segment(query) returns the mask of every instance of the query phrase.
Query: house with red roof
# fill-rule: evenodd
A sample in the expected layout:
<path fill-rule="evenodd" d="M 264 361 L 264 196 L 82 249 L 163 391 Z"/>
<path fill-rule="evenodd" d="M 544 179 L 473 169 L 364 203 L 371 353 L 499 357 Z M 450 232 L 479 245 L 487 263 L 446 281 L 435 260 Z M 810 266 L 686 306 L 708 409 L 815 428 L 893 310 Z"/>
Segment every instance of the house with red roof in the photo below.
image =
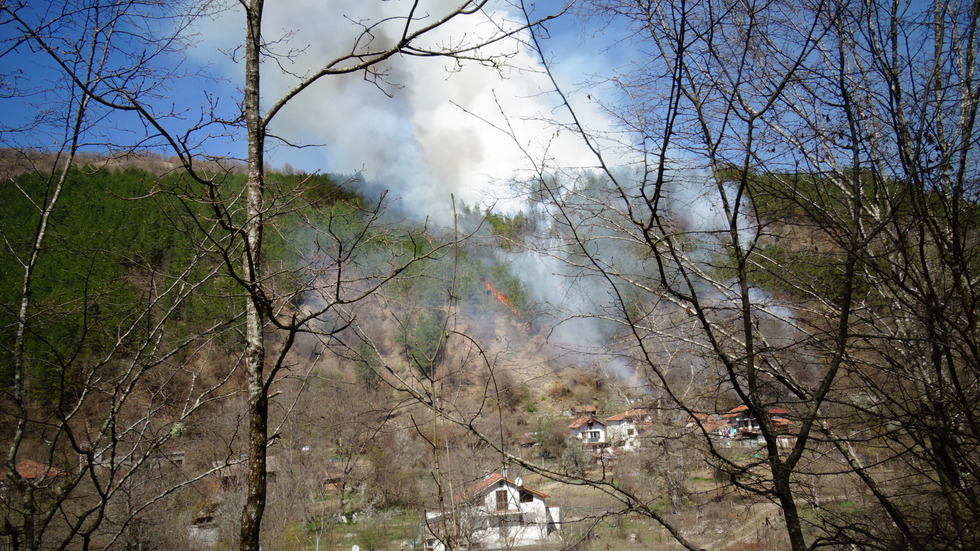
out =
<path fill-rule="evenodd" d="M 747 406 L 743 404 L 731 409 L 730 411 L 722 416 L 727 421 L 729 426 L 726 435 L 729 436 L 744 438 L 758 437 L 760 433 L 760 427 L 758 421 L 749 412 Z M 768 412 L 778 432 L 786 432 L 789 428 L 791 422 L 786 418 L 787 410 L 778 408 L 770 408 Z"/>
<path fill-rule="evenodd" d="M 609 417 L 604 420 L 606 435 L 606 440 L 614 446 L 629 450 L 639 447 L 641 442 L 639 436 L 643 429 L 652 423 L 652 414 L 644 409 L 631 409 Z"/>
<path fill-rule="evenodd" d="M 581 416 L 568 426 L 570 438 L 577 438 L 587 447 L 596 447 L 600 448 L 606 445 L 606 424 L 593 416 Z"/>
<path fill-rule="evenodd" d="M 459 494 L 458 501 L 449 511 L 426 512 L 423 528 L 426 551 L 444 551 L 448 548 L 470 548 L 493 549 L 521 547 L 543 543 L 560 529 L 560 508 L 546 504 L 547 495 L 526 486 L 519 477 L 512 480 L 498 473 L 492 473 L 473 484 Z"/>
<path fill-rule="evenodd" d="M 67 476 L 66 472 L 30 459 L 26 459 L 19 462 L 15 465 L 15 472 L 19 477 L 32 483 L 39 483 L 47 480 L 51 480 Z M 5 468 L 0 474 L 0 489 L 6 489 L 10 483 L 8 476 L 8 472 Z"/>

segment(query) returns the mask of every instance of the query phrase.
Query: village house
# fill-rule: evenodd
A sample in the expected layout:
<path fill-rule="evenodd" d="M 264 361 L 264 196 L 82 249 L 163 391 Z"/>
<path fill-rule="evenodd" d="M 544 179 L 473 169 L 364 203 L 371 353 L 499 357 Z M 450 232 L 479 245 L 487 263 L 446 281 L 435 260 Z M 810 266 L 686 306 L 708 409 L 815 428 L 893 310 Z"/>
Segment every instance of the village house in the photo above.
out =
<path fill-rule="evenodd" d="M 426 551 L 444 551 L 448 548 L 461 549 L 473 548 L 488 549 L 510 548 L 543 543 L 560 528 L 560 507 L 547 505 L 546 500 L 548 496 L 525 486 L 520 478 L 513 480 L 495 472 L 486 476 L 463 492 L 458 505 L 448 512 L 426 512 L 423 530 Z"/>
<path fill-rule="evenodd" d="M 30 459 L 26 459 L 19 462 L 15 465 L 15 471 L 19 477 L 36 486 L 51 481 L 57 480 L 68 476 L 66 472 Z M 0 490 L 7 490 L 10 486 L 10 478 L 6 469 L 0 472 Z"/>
<path fill-rule="evenodd" d="M 727 414 L 722 415 L 728 422 L 723 435 L 730 437 L 749 438 L 759 437 L 760 433 L 760 427 L 758 421 L 749 412 L 747 406 L 743 404 L 731 409 Z M 784 417 L 788 413 L 785 409 L 771 408 L 768 412 L 772 420 L 777 432 L 784 432 L 789 428 L 790 421 Z"/>
<path fill-rule="evenodd" d="M 577 405 L 579 406 L 574 406 L 562 412 L 564 416 L 571 417 L 589 416 L 594 417 L 597 415 L 597 408 L 593 405 Z"/>
<path fill-rule="evenodd" d="M 750 447 L 764 444 L 758 421 L 749 413 L 746 405 L 740 405 L 723 414 L 714 414 L 694 413 L 687 420 L 686 427 L 690 430 L 704 430 L 707 434 L 720 436 L 729 439 L 741 441 L 742 445 Z M 792 422 L 784 416 L 788 413 L 785 409 L 773 408 L 767 410 L 772 419 L 774 427 L 777 431 L 776 442 L 779 449 L 791 449 L 796 443 L 797 438 L 790 433 Z"/>
<path fill-rule="evenodd" d="M 613 446 L 629 450 L 639 447 L 641 442 L 639 436 L 643 429 L 652 423 L 652 414 L 644 409 L 632 409 L 609 417 L 604 420 L 607 441 Z"/>
<path fill-rule="evenodd" d="M 606 431 L 605 423 L 592 416 L 581 416 L 568 426 L 570 438 L 575 438 L 581 441 L 584 447 L 597 451 L 607 446 Z"/>

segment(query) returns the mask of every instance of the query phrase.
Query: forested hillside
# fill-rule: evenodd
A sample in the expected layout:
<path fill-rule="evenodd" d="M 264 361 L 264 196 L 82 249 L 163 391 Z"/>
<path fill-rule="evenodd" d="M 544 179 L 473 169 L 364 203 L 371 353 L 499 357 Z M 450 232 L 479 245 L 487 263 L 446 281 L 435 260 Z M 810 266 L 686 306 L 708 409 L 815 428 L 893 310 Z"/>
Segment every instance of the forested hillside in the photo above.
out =
<path fill-rule="evenodd" d="M 358 178 L 273 173 L 269 192 L 276 206 L 262 264 L 266 287 L 277 294 L 272 307 L 288 318 L 321 311 L 338 276 L 350 292 L 386 284 L 355 312 L 313 317 L 309 330 L 297 333 L 272 383 L 276 406 L 271 413 L 269 546 L 288 549 L 319 545 L 388 549 L 416 540 L 418 516 L 502 464 L 532 477 L 539 467 L 545 475 L 613 489 L 652 508 L 644 512 L 688 528 L 721 525 L 738 503 L 757 514 L 772 514 L 765 504 L 729 491 L 758 487 L 759 463 L 713 434 L 727 411 L 739 404 L 737 392 L 718 382 L 695 342 L 676 344 L 659 380 L 629 346 L 630 326 L 597 319 L 581 327 L 544 310 L 554 304 L 530 275 L 528 252 L 561 234 L 560 225 L 546 215 L 501 215 L 463 206 L 454 231 L 393 216 L 357 193 Z M 2 186 L 4 327 L 14 328 L 18 298 L 24 294 L 23 266 L 39 230 L 37 202 L 62 174 L 61 209 L 52 209 L 30 281 L 31 307 L 20 342 L 16 330 L 4 332 L 4 412 L 13 419 L 28 415 L 26 425 L 5 424 L 2 439 L 16 444 L 16 459 L 50 466 L 49 474 L 6 487 L 7 523 L 30 515 L 43 542 L 87 538 L 101 545 L 224 547 L 235 540 L 245 442 L 241 435 L 243 292 L 223 266 L 239 255 L 216 238 L 214 209 L 203 189 L 179 171 L 112 170 L 96 158 L 65 173 L 28 171 L 9 177 Z M 846 279 L 846 249 L 823 228 L 840 198 L 795 195 L 829 187 L 806 175 L 759 174 L 748 187 L 756 212 L 774 231 L 760 242 L 758 266 L 749 272 L 753 288 L 772 297 L 759 315 L 761 335 L 788 348 L 797 347 L 787 322 L 819 331 L 827 311 L 813 296 L 834 300 L 847 280 L 869 312 L 890 309 L 887 289 L 877 284 L 881 260 L 869 258 Z M 806 461 L 808 494 L 820 523 L 851 523 L 875 513 L 870 503 L 851 504 L 851 475 L 834 471 L 850 460 L 875 475 L 875 491 L 919 495 L 930 474 L 919 467 L 900 467 L 889 454 L 907 437 L 888 432 L 889 417 L 900 419 L 905 433 L 933 449 L 936 428 L 900 414 L 914 404 L 895 392 L 907 384 L 878 367 L 888 355 L 866 335 L 867 346 L 854 352 L 855 367 L 832 392 L 821 421 L 862 435 L 858 441 L 825 443 Z M 655 414 L 641 429 L 641 451 L 592 457 L 567 435 L 568 412 L 584 404 L 597 404 L 600 417 L 639 406 Z M 791 359 L 761 392 L 773 413 L 779 446 L 791 445 L 806 416 L 780 384 L 809 385 L 819 382 L 819 372 L 801 358 Z M 562 499 L 569 515 L 565 542 L 589 533 L 616 539 L 579 514 L 586 507 L 617 508 L 597 496 L 570 494 Z M 656 302 L 631 293 L 630 317 L 648 310 L 686 322 Z M 735 259 L 709 246 L 715 278 L 732 278 Z M 575 185 L 582 197 L 601 197 L 606 187 L 591 174 Z M 227 190 L 243 189 L 244 176 L 228 170 L 220 183 Z M 632 532 L 661 538 L 660 529 L 639 522 Z M 939 197 L 926 200 L 929 216 L 942 217 Z M 890 496 L 909 515 L 929 512 Z M 682 387 L 689 395 L 671 405 L 670 391 Z M 806 184 L 789 193 L 781 182 L 803 180 Z M 636 258 L 638 265 L 655 272 L 655 259 Z M 977 227 L 969 209 L 966 234 L 970 240 Z M 392 275 L 390 265 L 412 258 Z M 767 530 L 772 546 L 784 540 Z M 270 327 L 272 343 L 284 337 Z M 615 245 L 600 254 L 622 254 Z"/>
<path fill-rule="evenodd" d="M 242 379 L 240 353 L 245 295 L 222 269 L 232 253 L 214 236 L 213 213 L 205 195 L 181 172 L 152 173 L 134 168 L 113 171 L 98 163 L 78 166 L 65 173 L 59 204 L 45 221 L 44 242 L 32 267 L 25 332 L 4 331 L 3 411 L 13 420 L 30 411 L 26 425 L 4 424 L 3 440 L 16 443 L 18 465 L 26 459 L 54 467 L 51 478 L 29 479 L 32 509 L 21 509 L 8 486 L 6 519 L 39 516 L 35 527 L 43 541 L 70 541 L 83 534 L 102 545 L 118 540 L 129 545 L 176 545 L 199 517 L 234 523 L 234 474 L 244 444 L 237 432 Z M 474 338 L 533 339 L 532 311 L 517 281 L 493 257 L 492 234 L 449 251 L 434 240 L 451 238 L 442 229 L 430 236 L 408 221 L 369 226 L 372 211 L 344 180 L 329 176 L 276 174 L 270 192 L 281 204 L 266 243 L 262 271 L 279 298 L 274 306 L 288 316 L 303 315 L 324 300 L 309 282 L 340 275 L 322 255 L 331 251 L 317 241 L 327 234 L 339 244 L 332 253 L 356 255 L 344 277 L 370 288 L 391 251 L 427 258 L 396 275 L 380 300 L 338 329 L 332 315 L 314 321 L 314 329 L 301 336 L 276 384 L 277 401 L 288 409 L 273 414 L 280 426 L 270 450 L 281 469 L 306 469 L 340 483 L 336 504 L 325 509 L 316 504 L 335 493 L 314 487 L 283 494 L 300 508 L 278 511 L 284 529 L 294 530 L 309 514 L 332 518 L 365 508 L 421 507 L 432 490 L 415 474 L 430 467 L 419 433 L 427 424 L 406 408 L 399 381 L 437 381 L 454 386 L 460 408 L 477 404 L 484 394 L 486 369 L 464 356 L 472 353 L 446 342 L 451 293 L 464 314 L 452 324 L 465 324 Z M 47 173 L 26 171 L 5 180 L 2 187 L 4 328 L 15 328 L 18 299 L 24 292 L 23 266 L 34 245 L 41 217 L 34 199 L 45 196 L 58 170 Z M 498 391 L 508 397 L 507 410 L 525 415 L 543 395 L 515 377 L 501 371 Z M 108 515 L 123 531 L 87 523 L 90 514 Z M 226 189 L 242 188 L 244 176 L 227 172 L 220 184 Z M 461 215 L 474 230 L 482 224 L 480 212 L 468 208 Z M 512 441 L 529 421 L 525 418 L 505 428 Z M 313 536 L 298 531 L 288 549 Z M 530 348 L 529 342 L 520 342 L 508 355 Z M 507 219 L 495 216 L 496 228 L 508 226 Z M 357 242 L 356 251 L 344 251 L 344 242 Z M 322 325 L 333 338 L 317 338 Z M 122 493 L 130 506 L 117 509 Z M 414 446 L 416 460 L 404 455 Z M 461 368 L 442 370 L 455 361 Z"/>

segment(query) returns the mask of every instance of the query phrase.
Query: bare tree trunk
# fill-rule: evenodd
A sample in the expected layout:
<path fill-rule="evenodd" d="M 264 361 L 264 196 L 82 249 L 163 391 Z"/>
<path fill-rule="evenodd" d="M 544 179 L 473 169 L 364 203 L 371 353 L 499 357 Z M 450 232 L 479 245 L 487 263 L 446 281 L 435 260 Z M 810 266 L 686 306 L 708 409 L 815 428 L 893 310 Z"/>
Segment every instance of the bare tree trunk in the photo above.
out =
<path fill-rule="evenodd" d="M 260 73 L 262 0 L 252 0 L 247 7 L 247 27 L 245 63 L 245 99 L 244 108 L 248 139 L 248 170 L 246 219 L 244 228 L 243 267 L 243 279 L 248 288 L 246 304 L 246 337 L 244 358 L 248 382 L 248 454 L 246 503 L 242 512 L 240 546 L 241 551 L 259 551 L 261 524 L 267 497 L 267 467 L 268 400 L 264 370 L 265 350 L 263 335 L 264 312 L 260 279 L 264 180 L 264 129 L 260 108 Z"/>

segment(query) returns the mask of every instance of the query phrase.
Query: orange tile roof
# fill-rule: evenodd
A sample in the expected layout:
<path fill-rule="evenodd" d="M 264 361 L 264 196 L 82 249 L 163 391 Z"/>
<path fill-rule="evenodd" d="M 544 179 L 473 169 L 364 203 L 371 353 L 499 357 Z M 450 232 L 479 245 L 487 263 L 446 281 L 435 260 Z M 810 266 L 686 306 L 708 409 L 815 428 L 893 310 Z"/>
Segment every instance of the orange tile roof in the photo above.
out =
<path fill-rule="evenodd" d="M 505 479 L 503 476 L 497 473 L 492 473 L 477 482 L 462 492 L 462 497 L 465 499 L 481 494 L 487 489 L 493 486 L 498 482 Z"/>
<path fill-rule="evenodd" d="M 590 422 L 597 423 L 601 425 L 605 426 L 605 423 L 593 417 L 589 416 L 581 416 L 568 426 L 568 428 L 574 430 L 580 428 L 584 426 Z"/>
<path fill-rule="evenodd" d="M 616 422 L 621 421 L 629 417 L 643 417 L 649 414 L 646 409 L 632 409 L 609 417 L 604 420 L 610 422 Z"/>
<path fill-rule="evenodd" d="M 21 461 L 15 465 L 15 470 L 19 476 L 27 480 L 33 480 L 48 477 L 54 477 L 66 475 L 65 472 L 43 464 L 36 461 L 27 459 Z M 0 477 L 5 477 L 8 471 L 0 472 Z"/>
<path fill-rule="evenodd" d="M 745 404 L 734 407 L 730 411 L 729 409 L 729 413 L 722 415 L 725 417 L 735 417 L 739 414 L 749 409 Z"/>
<path fill-rule="evenodd" d="M 747 411 L 748 407 L 743 404 L 731 409 L 728 413 L 723 415 L 723 417 L 729 418 L 738 416 L 740 414 Z M 788 413 L 788 411 L 784 409 L 776 408 L 769 408 L 768 413 L 775 415 L 780 415 Z"/>

